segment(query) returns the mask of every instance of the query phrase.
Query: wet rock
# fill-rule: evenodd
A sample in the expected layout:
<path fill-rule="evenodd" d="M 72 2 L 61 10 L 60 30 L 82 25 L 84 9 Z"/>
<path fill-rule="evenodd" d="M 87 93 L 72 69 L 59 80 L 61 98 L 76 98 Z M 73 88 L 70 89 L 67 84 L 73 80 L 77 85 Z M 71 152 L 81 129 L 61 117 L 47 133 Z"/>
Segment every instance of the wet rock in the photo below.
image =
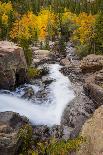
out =
<path fill-rule="evenodd" d="M 32 87 L 28 87 L 24 89 L 24 93 L 25 92 L 21 97 L 27 99 L 31 99 L 33 95 L 34 97 L 35 93 Z"/>
<path fill-rule="evenodd" d="M 13 95 L 11 91 L 7 90 L 0 90 L 0 94 L 4 94 Z"/>
<path fill-rule="evenodd" d="M 82 62 L 81 60 L 80 68 L 81 68 L 83 72 L 94 72 L 102 69 L 103 67 L 103 56 L 102 55 L 98 55 L 93 54 L 89 55 L 83 58 Z"/>
<path fill-rule="evenodd" d="M 28 80 L 27 75 L 27 66 L 23 50 L 19 47 L 13 43 L 6 41 L 1 41 L 0 44 L 0 89 L 7 89 L 14 88 L 15 85 L 19 85 L 24 83 Z"/>
<path fill-rule="evenodd" d="M 18 131 L 22 125 L 29 123 L 27 118 L 25 117 L 23 117 L 16 113 L 12 112 L 0 112 L 0 154 L 3 155 L 12 155 L 16 154 L 16 152 L 18 149 L 20 145 L 20 143 L 18 143 L 17 139 L 17 135 Z"/>
<path fill-rule="evenodd" d="M 43 76 L 42 79 L 42 83 L 46 85 L 46 86 L 50 84 L 54 81 L 53 79 L 47 76 Z"/>
<path fill-rule="evenodd" d="M 45 99 L 43 100 L 47 99 L 47 91 L 46 93 L 45 89 L 38 91 L 36 95 L 37 98 L 40 99 Z M 42 103 L 41 102 L 41 104 L 42 104 Z"/>
<path fill-rule="evenodd" d="M 49 73 L 49 69 L 48 64 L 42 64 L 44 65 L 39 65 L 38 68 L 41 72 L 41 76 L 44 76 L 48 74 Z"/>

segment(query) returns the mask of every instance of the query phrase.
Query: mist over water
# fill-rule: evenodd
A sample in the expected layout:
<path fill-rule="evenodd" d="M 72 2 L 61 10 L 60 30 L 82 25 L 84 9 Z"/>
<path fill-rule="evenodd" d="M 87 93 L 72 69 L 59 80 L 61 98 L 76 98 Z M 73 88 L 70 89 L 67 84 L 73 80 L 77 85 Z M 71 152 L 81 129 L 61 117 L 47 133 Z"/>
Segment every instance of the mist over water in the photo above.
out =
<path fill-rule="evenodd" d="M 37 104 L 30 101 L 25 100 L 20 98 L 16 96 L 1 94 L 0 95 L 0 112 L 9 111 L 17 112 L 18 113 L 27 117 L 33 124 L 42 125 L 47 125 L 51 126 L 57 124 L 55 125 L 59 125 L 61 121 L 61 117 L 66 106 L 75 96 L 74 97 L 74 93 L 71 87 L 71 84 L 68 78 L 65 76 L 59 71 L 61 67 L 57 64 L 52 64 L 54 65 L 50 65 L 49 70 L 50 71 L 49 76 L 54 79 L 54 82 L 51 83 L 49 87 L 50 91 L 49 98 L 46 104 L 40 103 L 42 104 Z"/>

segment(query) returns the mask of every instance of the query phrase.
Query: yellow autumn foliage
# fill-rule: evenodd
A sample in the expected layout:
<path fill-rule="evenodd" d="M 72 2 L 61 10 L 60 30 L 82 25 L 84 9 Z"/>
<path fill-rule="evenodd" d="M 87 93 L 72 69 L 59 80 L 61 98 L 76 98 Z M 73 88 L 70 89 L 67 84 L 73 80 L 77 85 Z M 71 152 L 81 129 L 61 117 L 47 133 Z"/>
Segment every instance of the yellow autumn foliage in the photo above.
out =
<path fill-rule="evenodd" d="M 6 3 L 2 3 L 0 0 L 0 15 L 5 14 L 7 15 L 11 12 L 9 11 L 13 11 L 12 3 L 10 2 Z"/>
<path fill-rule="evenodd" d="M 64 22 L 68 20 L 75 21 L 75 20 L 77 17 L 77 15 L 73 13 L 68 10 L 64 10 L 66 11 L 62 14 L 62 22 Z"/>
<path fill-rule="evenodd" d="M 11 2 L 6 3 L 2 3 L 0 0 L 0 16 L 1 22 L 4 26 L 5 28 L 5 24 L 8 28 L 9 17 L 11 11 L 13 11 L 13 14 L 16 20 L 13 22 L 12 23 L 12 27 L 9 28 L 10 32 L 8 32 L 12 40 L 20 40 L 22 39 L 30 41 L 35 39 L 36 36 L 39 40 L 40 41 L 44 41 L 47 37 L 50 38 L 51 38 L 56 35 L 54 34 L 59 34 L 58 29 L 60 22 L 57 21 L 59 20 L 57 14 L 51 11 L 51 9 L 41 9 L 41 10 L 38 15 L 35 15 L 32 11 L 28 11 L 28 12 L 22 15 L 17 12 L 14 10 Z M 82 45 L 91 41 L 91 40 L 94 36 L 94 31 L 93 27 L 95 23 L 95 16 L 90 14 L 88 16 L 88 14 L 83 12 L 78 15 L 69 11 L 70 10 L 65 9 L 64 13 L 61 13 L 62 23 L 63 24 L 67 26 L 65 29 L 69 31 L 70 30 L 69 26 L 73 27 L 73 33 L 72 37 L 73 41 L 77 41 L 78 42 Z M 69 21 L 71 21 L 71 25 L 70 26 Z"/>
<path fill-rule="evenodd" d="M 41 10 L 41 11 L 37 16 L 32 12 L 28 12 L 28 13 L 23 15 L 21 19 L 15 21 L 13 25 L 12 30 L 10 33 L 11 38 L 14 39 L 20 39 L 25 38 L 27 40 L 31 39 L 35 37 L 35 32 L 37 32 L 39 40 L 45 40 L 46 36 L 51 35 L 53 35 L 54 31 L 53 33 L 53 29 L 55 26 L 55 15 L 50 11 L 46 9 L 45 10 Z"/>
<path fill-rule="evenodd" d="M 2 17 L 2 23 L 5 25 L 9 24 L 8 23 L 8 16 L 5 14 L 3 14 Z"/>
<path fill-rule="evenodd" d="M 77 28 L 74 32 L 73 36 L 73 40 L 81 41 L 79 42 L 82 44 L 84 44 L 91 41 L 91 40 L 94 36 L 93 25 L 94 27 L 95 21 L 95 16 L 94 16 L 90 14 L 88 15 L 89 14 L 82 12 L 84 13 L 80 13 L 74 20 L 77 26 Z"/>
<path fill-rule="evenodd" d="M 2 24 L 6 25 L 7 27 L 8 23 L 8 18 L 11 11 L 13 11 L 13 8 L 11 2 L 6 3 L 2 3 L 0 0 L 0 16 Z"/>
<path fill-rule="evenodd" d="M 26 13 L 28 14 L 23 15 L 21 19 L 20 20 L 18 19 L 14 22 L 12 30 L 10 33 L 10 37 L 13 39 L 24 39 L 28 40 L 32 38 L 34 35 L 37 22 L 37 17 L 31 12 Z"/>
<path fill-rule="evenodd" d="M 54 35 L 54 31 L 53 31 L 56 25 L 56 15 L 54 13 L 47 9 L 43 9 L 43 11 L 42 9 L 37 17 L 37 26 L 39 30 L 39 39 L 41 40 L 45 40 L 46 36 L 49 36 L 47 35 L 52 36 Z"/>

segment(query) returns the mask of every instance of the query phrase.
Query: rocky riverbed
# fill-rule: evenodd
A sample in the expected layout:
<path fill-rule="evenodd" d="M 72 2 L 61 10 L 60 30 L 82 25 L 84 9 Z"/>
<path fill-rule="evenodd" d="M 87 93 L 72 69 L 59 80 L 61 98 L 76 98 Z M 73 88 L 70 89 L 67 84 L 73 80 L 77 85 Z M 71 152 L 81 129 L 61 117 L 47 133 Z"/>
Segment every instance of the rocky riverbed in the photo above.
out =
<path fill-rule="evenodd" d="M 48 94 L 52 95 L 50 87 L 53 82 L 55 83 L 56 79 L 49 76 L 48 72 L 49 72 L 48 68 L 49 64 L 57 63 L 63 66 L 60 70 L 62 74 L 70 79 L 71 85 L 70 90 L 74 91 L 74 96 L 72 100 L 69 98 L 72 94 L 68 97 L 68 105 L 67 103 L 64 110 L 62 113 L 60 124 L 55 124 L 51 127 L 47 125 L 38 125 L 32 124 L 25 118 L 16 113 L 10 112 L 1 112 L 0 115 L 0 150 L 2 153 L 2 155 L 12 155 L 16 150 L 16 153 L 19 147 L 18 143 L 15 138 L 20 127 L 24 124 L 28 124 L 32 125 L 33 131 L 33 137 L 34 141 L 43 141 L 48 139 L 53 136 L 56 138 L 63 139 L 75 138 L 80 132 L 82 127 L 87 119 L 91 117 L 94 112 L 103 102 L 103 89 L 102 85 L 103 83 L 103 73 L 102 69 L 103 67 L 103 57 L 99 56 L 91 55 L 85 58 L 81 61 L 75 52 L 75 48 L 73 46 L 70 42 L 67 44 L 66 55 L 61 55 L 56 51 L 48 52 L 50 51 L 41 51 L 38 47 L 32 48 L 33 52 L 33 62 L 32 66 L 35 66 L 43 69 L 45 74 L 39 79 L 34 79 L 29 82 L 29 84 L 22 85 L 14 91 L 1 90 L 1 94 L 8 94 L 11 96 L 16 96 L 23 99 L 23 100 L 36 102 L 39 106 L 42 103 L 47 103 L 48 99 Z M 59 88 L 64 92 L 63 87 Z M 49 98 L 50 103 L 51 98 Z M 54 47 L 54 43 L 52 46 Z M 4 150 L 5 147 L 5 152 Z"/>

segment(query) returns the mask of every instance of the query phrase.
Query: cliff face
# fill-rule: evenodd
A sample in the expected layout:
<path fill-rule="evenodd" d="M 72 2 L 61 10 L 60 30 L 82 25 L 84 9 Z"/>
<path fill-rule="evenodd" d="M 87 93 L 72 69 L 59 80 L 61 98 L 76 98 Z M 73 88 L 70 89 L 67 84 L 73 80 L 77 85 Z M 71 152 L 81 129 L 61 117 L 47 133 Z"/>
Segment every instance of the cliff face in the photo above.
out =
<path fill-rule="evenodd" d="M 10 89 L 14 87 L 16 85 L 22 84 L 26 82 L 27 80 L 27 66 L 23 50 L 21 50 L 23 49 L 10 42 L 5 41 L 1 41 L 0 44 L 0 89 Z"/>
<path fill-rule="evenodd" d="M 103 106 L 100 107 L 100 108 L 96 110 L 93 116 L 93 117 L 90 118 L 84 125 L 82 129 L 81 133 L 83 137 L 86 137 L 86 142 L 82 145 L 80 151 L 76 154 L 81 155 L 102 155 L 103 153 Z"/>

